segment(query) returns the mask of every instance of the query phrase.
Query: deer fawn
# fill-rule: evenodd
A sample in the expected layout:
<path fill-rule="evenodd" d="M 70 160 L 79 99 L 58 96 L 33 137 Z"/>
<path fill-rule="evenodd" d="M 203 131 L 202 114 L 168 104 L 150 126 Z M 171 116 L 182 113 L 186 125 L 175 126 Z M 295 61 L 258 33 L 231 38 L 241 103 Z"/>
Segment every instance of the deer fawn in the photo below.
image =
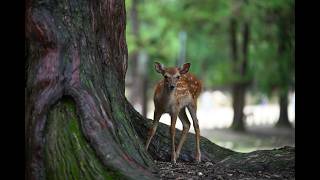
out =
<path fill-rule="evenodd" d="M 154 97 L 155 110 L 154 113 L 154 119 L 152 127 L 150 128 L 145 148 L 147 150 L 152 138 L 155 134 L 158 123 L 162 114 L 169 113 L 171 117 L 171 126 L 170 131 L 172 147 L 171 161 L 175 164 L 178 157 L 188 132 L 190 128 L 190 123 L 187 116 L 186 112 L 186 108 L 188 108 L 192 118 L 196 135 L 196 161 L 199 162 L 201 161 L 200 143 L 200 133 L 198 121 L 196 114 L 197 106 L 197 99 L 201 91 L 202 86 L 200 81 L 193 75 L 188 72 L 190 67 L 190 63 L 186 63 L 181 67 L 177 67 L 167 68 L 163 65 L 155 61 L 155 67 L 156 71 L 164 76 L 164 79 L 157 83 L 155 90 Z M 175 148 L 175 127 L 177 118 L 178 116 L 183 125 L 183 129 L 180 141 L 176 149 Z"/>

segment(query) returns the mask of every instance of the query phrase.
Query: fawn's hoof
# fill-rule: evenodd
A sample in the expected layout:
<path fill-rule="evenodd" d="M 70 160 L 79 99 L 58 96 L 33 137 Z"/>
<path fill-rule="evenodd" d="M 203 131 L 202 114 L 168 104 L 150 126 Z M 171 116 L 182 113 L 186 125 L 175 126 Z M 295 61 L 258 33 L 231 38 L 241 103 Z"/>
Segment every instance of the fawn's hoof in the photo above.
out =
<path fill-rule="evenodd" d="M 199 156 L 196 156 L 195 160 L 198 164 L 199 163 L 201 162 L 201 155 L 197 155 Z"/>
<path fill-rule="evenodd" d="M 179 153 L 177 152 L 175 154 L 177 159 L 179 157 Z"/>
<path fill-rule="evenodd" d="M 171 158 L 171 162 L 174 164 L 176 164 L 176 158 Z"/>

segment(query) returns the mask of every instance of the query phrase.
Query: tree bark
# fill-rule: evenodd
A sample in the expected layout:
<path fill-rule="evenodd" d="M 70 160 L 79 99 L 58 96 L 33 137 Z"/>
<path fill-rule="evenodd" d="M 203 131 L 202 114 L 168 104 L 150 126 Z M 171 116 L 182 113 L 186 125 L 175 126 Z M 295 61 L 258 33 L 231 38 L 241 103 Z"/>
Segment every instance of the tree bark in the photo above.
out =
<path fill-rule="evenodd" d="M 143 79 L 143 84 L 142 88 L 143 86 L 142 101 L 142 115 L 145 117 L 147 117 L 148 109 L 148 83 L 149 85 L 148 75 L 146 74 L 142 77 Z"/>
<path fill-rule="evenodd" d="M 281 127 L 290 128 L 292 127 L 289 121 L 288 114 L 288 93 L 290 85 L 290 77 L 288 77 L 288 73 L 286 72 L 288 68 L 287 66 L 291 64 L 285 63 L 287 61 L 291 61 L 291 59 L 287 60 L 285 54 L 288 53 L 293 53 L 289 51 L 292 51 L 290 41 L 290 30 L 291 26 L 290 21 L 292 21 L 286 17 L 288 16 L 284 16 L 280 14 L 278 14 L 279 17 L 277 21 L 278 29 L 278 57 L 280 62 L 278 64 L 278 69 L 281 81 L 284 83 L 279 85 L 279 102 L 280 110 L 279 119 L 277 123 L 276 122 L 276 127 Z"/>
<path fill-rule="evenodd" d="M 155 176 L 152 172 L 154 171 L 152 157 L 143 149 L 143 143 L 139 138 L 135 130 L 146 133 L 139 134 L 143 141 L 146 136 L 148 120 L 141 118 L 137 119 L 138 114 L 127 101 L 124 95 L 124 81 L 127 68 L 127 49 L 125 39 L 125 10 L 124 1 L 38 1 L 34 0 L 26 2 L 26 36 L 28 44 L 27 48 L 26 71 L 26 111 L 25 118 L 26 140 L 26 179 L 32 179 L 59 178 L 66 179 L 70 176 L 76 177 L 80 176 L 93 177 L 92 173 L 100 172 L 101 176 L 118 176 L 136 179 L 149 179 Z M 161 149 L 154 148 L 153 157 L 164 160 L 170 156 L 165 136 L 169 137 L 166 130 L 161 130 L 164 132 L 157 134 L 163 139 L 153 141 L 151 147 L 156 147 L 163 142 Z M 217 159 L 233 153 L 217 146 L 218 150 L 224 151 L 221 156 L 210 154 L 216 145 L 208 145 L 208 152 L 204 149 L 204 158 L 216 157 Z M 193 159 L 189 149 L 184 152 L 180 152 L 183 160 Z M 68 174 L 64 168 L 72 169 L 72 174 Z M 209 140 L 204 140 L 206 144 L 210 144 Z M 163 124 L 161 128 L 167 128 Z M 50 165 L 54 161 L 56 165 Z M 90 159 L 95 159 L 91 163 Z"/>
<path fill-rule="evenodd" d="M 141 63 L 141 59 L 142 53 L 139 47 L 140 41 L 140 23 L 138 10 L 138 6 L 140 2 L 139 0 L 132 0 L 131 4 L 130 13 L 131 22 L 132 28 L 132 35 L 134 36 L 135 40 L 135 44 L 136 44 L 138 48 L 133 51 L 129 57 L 131 73 L 130 76 L 131 84 L 130 82 L 131 88 L 131 92 L 128 98 L 131 103 L 145 116 L 147 115 L 147 105 L 146 101 L 147 94 L 147 90 L 145 89 L 144 88 L 146 84 L 146 80 L 144 80 L 148 77 L 144 75 L 141 71 Z"/>
<path fill-rule="evenodd" d="M 233 107 L 234 113 L 232 124 L 230 128 L 236 131 L 244 132 L 245 131 L 244 116 L 243 110 L 245 105 L 245 87 L 244 85 L 239 83 L 235 83 L 232 88 Z"/>
<path fill-rule="evenodd" d="M 125 38 L 125 10 L 124 1 L 87 1 L 83 0 L 73 1 L 35 1 L 26 2 L 26 37 L 29 43 L 27 60 L 26 111 L 26 179 L 39 179 L 59 177 L 67 180 L 67 173 L 60 174 L 58 167 L 63 169 L 60 165 L 75 170 L 74 178 L 78 175 L 77 167 L 81 168 L 82 176 L 91 177 L 89 173 L 102 171 L 109 176 L 116 176 L 129 177 L 135 179 L 148 179 L 154 177 L 151 157 L 145 152 L 142 144 L 136 134 L 126 112 L 125 106 L 127 102 L 124 96 L 124 80 L 127 67 L 127 50 Z M 79 139 L 81 134 L 86 141 L 79 140 L 74 146 L 86 147 L 92 150 L 73 151 L 73 156 L 77 161 L 70 161 L 68 153 L 62 153 L 60 158 L 59 152 L 68 152 L 70 146 L 66 146 L 68 138 L 71 142 L 73 135 L 68 131 L 60 135 L 52 135 L 57 127 L 64 126 L 64 121 L 71 121 L 71 127 Z M 71 98 L 73 103 L 65 104 L 64 99 L 65 95 Z M 57 168 L 52 167 L 45 162 L 58 162 Z M 91 159 L 94 157 L 100 161 L 82 161 L 81 159 Z M 72 106 L 76 107 L 76 115 L 69 110 Z M 54 127 L 49 125 L 51 119 L 57 123 Z M 82 157 L 83 153 L 87 151 L 90 155 Z M 86 167 L 92 166 L 92 172 Z"/>
<path fill-rule="evenodd" d="M 289 123 L 288 112 L 288 93 L 286 92 L 281 94 L 280 93 L 279 100 L 279 104 L 280 108 L 279 119 L 277 123 L 276 122 L 276 127 L 281 127 L 290 128 L 292 127 L 290 121 Z"/>
<path fill-rule="evenodd" d="M 25 153 L 26 157 L 25 170 L 25 179 L 37 180 L 42 179 L 160 179 L 154 166 L 153 159 L 169 161 L 170 157 L 170 140 L 169 127 L 161 123 L 147 153 L 144 149 L 144 144 L 151 121 L 141 116 L 125 98 L 125 75 L 127 68 L 127 50 L 125 38 L 125 8 L 124 1 L 102 0 L 88 1 L 84 0 L 48 1 L 28 0 L 26 4 L 26 34 L 27 44 L 25 102 Z M 202 137 L 201 140 L 202 160 L 220 161 L 231 155 L 235 155 L 239 153 L 220 147 Z M 187 139 L 180 156 L 180 161 L 194 161 L 195 143 L 194 134 L 189 133 Z M 177 138 L 181 136 L 181 131 L 177 130 Z"/>
<path fill-rule="evenodd" d="M 238 47 L 237 40 L 237 24 L 238 24 L 236 19 L 232 18 L 230 24 L 230 36 L 231 54 L 233 61 L 234 68 L 234 72 L 238 75 L 240 80 L 236 80 L 232 88 L 233 108 L 234 112 L 233 121 L 231 127 L 233 130 L 242 132 L 245 131 L 245 125 L 244 121 L 245 119 L 243 111 L 245 104 L 245 96 L 246 88 L 247 84 L 244 79 L 246 76 L 247 71 L 248 55 L 249 38 L 250 34 L 249 27 L 249 23 L 245 21 L 243 28 L 243 38 L 242 49 L 241 53 L 242 57 L 241 61 L 239 61 Z"/>

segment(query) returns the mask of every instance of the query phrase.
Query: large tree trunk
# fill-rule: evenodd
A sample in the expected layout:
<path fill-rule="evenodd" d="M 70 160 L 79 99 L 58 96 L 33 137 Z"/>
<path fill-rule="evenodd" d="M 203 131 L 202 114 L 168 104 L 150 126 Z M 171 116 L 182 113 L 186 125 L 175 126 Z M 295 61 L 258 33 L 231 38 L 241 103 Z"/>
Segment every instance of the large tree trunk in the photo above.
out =
<path fill-rule="evenodd" d="M 168 125 L 160 124 L 157 132 L 149 148 L 149 153 L 145 151 L 143 146 L 151 121 L 144 118 L 129 104 L 124 95 L 125 75 L 127 68 L 127 50 L 125 38 L 125 8 L 124 1 L 101 0 L 89 1 L 84 0 L 50 1 L 43 1 L 31 0 L 26 2 L 26 36 L 27 40 L 26 79 L 25 99 L 26 103 L 25 112 L 26 152 L 25 175 L 26 179 L 150 179 L 159 179 L 152 159 L 170 161 L 170 137 Z M 240 154 L 218 146 L 203 137 L 200 139 L 203 162 L 208 160 L 218 162 L 231 155 Z M 189 133 L 187 139 L 180 156 L 181 161 L 193 161 L 195 145 L 194 134 Z M 177 138 L 181 135 L 181 131 L 177 131 Z"/>
<path fill-rule="evenodd" d="M 26 36 L 29 42 L 27 62 L 26 108 L 27 162 L 26 176 L 30 179 L 42 179 L 46 177 L 61 179 L 65 179 L 69 176 L 81 176 L 93 178 L 97 172 L 102 176 L 129 176 L 136 179 L 148 179 L 153 176 L 151 172 L 152 168 L 152 161 L 150 156 L 145 152 L 141 143 L 135 132 L 128 116 L 124 94 L 124 80 L 127 67 L 127 50 L 125 38 L 125 10 L 124 1 L 87 1 L 83 0 L 73 1 L 27 1 L 26 18 Z M 65 101 L 69 98 L 73 101 Z"/>

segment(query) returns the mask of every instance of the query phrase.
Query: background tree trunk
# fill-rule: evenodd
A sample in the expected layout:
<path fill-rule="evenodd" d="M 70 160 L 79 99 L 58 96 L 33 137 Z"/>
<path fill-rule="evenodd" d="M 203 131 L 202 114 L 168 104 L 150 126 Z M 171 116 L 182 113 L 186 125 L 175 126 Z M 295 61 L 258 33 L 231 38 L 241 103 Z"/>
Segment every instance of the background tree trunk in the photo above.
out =
<path fill-rule="evenodd" d="M 142 93 L 142 109 L 141 114 L 145 117 L 147 117 L 148 109 L 148 93 L 149 81 L 148 70 L 147 70 L 149 66 L 149 58 L 146 52 L 142 51 L 141 54 L 140 58 L 141 64 L 141 75 L 142 87 L 141 85 L 142 89 L 143 90 L 139 93 Z"/>
<path fill-rule="evenodd" d="M 279 102 L 280 110 L 279 119 L 277 123 L 276 124 L 277 127 L 284 127 L 289 128 L 291 127 L 291 123 L 289 122 L 288 113 L 288 93 L 286 92 L 281 94 L 280 94 L 279 98 Z"/>
<path fill-rule="evenodd" d="M 290 81 L 290 79 L 285 72 L 287 68 L 288 64 L 284 61 L 288 61 L 287 57 L 284 55 L 288 52 L 292 51 L 290 41 L 290 29 L 291 23 L 290 25 L 291 20 L 285 16 L 281 15 L 280 11 L 279 13 L 278 11 L 278 16 L 279 16 L 277 20 L 278 30 L 278 53 L 279 63 L 278 70 L 280 71 L 280 75 L 281 81 L 282 82 Z M 282 84 L 278 87 L 280 87 L 279 92 L 279 102 L 280 110 L 279 119 L 277 123 L 276 122 L 276 127 L 283 127 L 290 128 L 292 127 L 289 121 L 288 114 L 288 93 L 289 89 L 288 85 L 284 84 L 283 86 Z M 290 59 L 289 59 L 290 62 L 292 60 Z"/>
<path fill-rule="evenodd" d="M 233 109 L 234 113 L 231 129 L 242 132 L 245 131 L 244 116 L 243 110 L 245 105 L 245 88 L 243 84 L 242 84 L 237 83 L 233 85 L 232 90 Z"/>
<path fill-rule="evenodd" d="M 130 11 L 130 15 L 132 26 L 132 35 L 134 36 L 135 40 L 135 44 L 137 45 L 137 49 L 134 50 L 129 57 L 129 61 L 131 73 L 129 78 L 127 79 L 130 79 L 130 86 L 131 91 L 128 98 L 131 103 L 133 104 L 136 109 L 146 117 L 147 115 L 147 88 L 145 88 L 148 84 L 148 76 L 144 73 L 146 73 L 145 69 L 146 61 L 141 60 L 145 54 L 146 53 L 142 51 L 140 47 L 140 22 L 138 10 L 138 7 L 140 3 L 140 0 L 132 0 L 131 5 Z"/>
<path fill-rule="evenodd" d="M 248 58 L 248 51 L 250 31 L 249 30 L 249 23 L 245 22 L 243 26 L 243 39 L 241 55 L 242 55 L 242 59 L 240 62 L 239 59 L 237 39 L 237 24 L 238 24 L 236 19 L 232 18 L 230 24 L 230 37 L 231 53 L 234 65 L 234 71 L 239 78 L 240 80 L 237 79 L 232 88 L 233 109 L 234 111 L 233 121 L 231 127 L 233 130 L 238 131 L 245 131 L 245 125 L 244 121 L 245 119 L 243 111 L 245 104 L 245 96 L 247 83 L 245 82 L 244 78 L 246 78 Z"/>
<path fill-rule="evenodd" d="M 129 95 L 129 100 L 133 103 L 135 103 L 139 100 L 135 99 L 138 97 L 134 94 L 137 93 L 139 93 L 139 84 L 137 85 L 138 82 L 135 82 L 139 79 L 138 76 L 138 62 L 139 52 L 136 50 L 129 55 L 129 61 L 130 67 L 128 72 L 130 73 L 128 79 L 130 82 L 129 84 L 132 89 L 133 92 Z M 138 44 L 137 42 L 139 38 L 139 24 L 137 7 L 138 5 L 138 0 L 132 0 L 132 4 L 129 12 L 132 24 L 131 23 L 132 31 L 133 36 L 134 34 L 135 39 L 135 43 Z"/>
<path fill-rule="evenodd" d="M 26 4 L 26 37 L 27 41 L 26 58 L 25 118 L 26 140 L 26 152 L 25 175 L 26 179 L 79 179 L 79 177 L 87 179 L 158 179 L 159 177 L 154 167 L 153 159 L 169 161 L 170 157 L 170 140 L 169 127 L 161 123 L 149 149 L 149 153 L 144 150 L 144 144 L 148 129 L 151 125 L 151 121 L 144 118 L 132 107 L 125 97 L 125 75 L 127 68 L 127 50 L 125 36 L 125 26 L 126 18 L 124 1 L 101 0 L 91 1 L 81 0 L 49 1 L 28 0 Z M 220 161 L 231 155 L 241 154 L 218 146 L 202 136 L 201 141 L 202 161 Z M 183 161 L 193 161 L 195 145 L 194 134 L 189 133 L 179 159 Z M 178 131 L 176 138 L 180 137 L 182 131 Z"/>

